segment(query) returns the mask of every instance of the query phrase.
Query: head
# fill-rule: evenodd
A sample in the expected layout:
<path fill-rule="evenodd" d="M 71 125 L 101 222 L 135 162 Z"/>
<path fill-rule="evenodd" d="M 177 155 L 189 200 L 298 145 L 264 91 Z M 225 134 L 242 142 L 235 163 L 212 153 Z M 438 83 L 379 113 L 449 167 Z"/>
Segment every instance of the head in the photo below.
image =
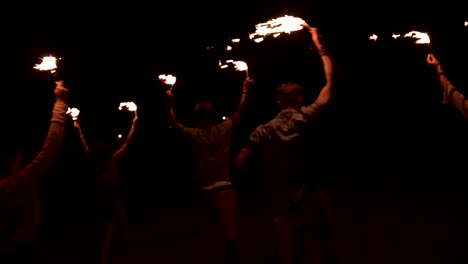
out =
<path fill-rule="evenodd" d="M 302 105 L 303 100 L 302 95 L 302 88 L 299 84 L 295 83 L 285 83 L 280 85 L 278 89 L 278 104 L 280 109 L 284 109 L 289 108 L 299 109 Z"/>
<path fill-rule="evenodd" d="M 216 111 L 214 106 L 212 102 L 208 101 L 201 101 L 196 104 L 194 113 L 195 117 L 196 123 L 200 125 L 209 125 L 214 123 L 216 116 Z"/>

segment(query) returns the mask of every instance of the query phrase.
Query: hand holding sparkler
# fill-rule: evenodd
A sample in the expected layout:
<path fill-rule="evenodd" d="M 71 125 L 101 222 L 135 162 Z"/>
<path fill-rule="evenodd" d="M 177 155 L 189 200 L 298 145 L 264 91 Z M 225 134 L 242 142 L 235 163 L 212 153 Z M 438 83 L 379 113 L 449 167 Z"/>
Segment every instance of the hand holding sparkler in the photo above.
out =
<path fill-rule="evenodd" d="M 58 70 L 57 62 L 57 58 L 53 56 L 46 56 L 40 59 L 42 60 L 40 64 L 36 64 L 33 68 L 40 71 L 49 71 L 56 79 L 60 79 L 60 77 L 58 75 L 57 68 Z"/>
<path fill-rule="evenodd" d="M 77 120 L 80 113 L 80 110 L 76 108 L 68 108 L 68 111 L 65 113 L 68 114 L 73 118 L 71 119 L 75 121 Z"/>
<path fill-rule="evenodd" d="M 172 75 L 168 75 L 163 74 L 159 75 L 159 80 L 163 82 L 165 84 L 170 85 L 170 88 L 168 89 L 172 90 L 173 87 L 176 82 L 176 77 Z"/>
<path fill-rule="evenodd" d="M 56 81 L 56 87 L 54 91 L 55 96 L 56 98 L 56 102 L 67 104 L 69 100 L 69 90 L 63 86 L 63 81 Z"/>
<path fill-rule="evenodd" d="M 136 119 L 137 115 L 137 105 L 133 102 L 121 102 L 119 105 L 118 109 L 121 110 L 126 109 L 127 111 L 134 112 L 135 116 Z"/>

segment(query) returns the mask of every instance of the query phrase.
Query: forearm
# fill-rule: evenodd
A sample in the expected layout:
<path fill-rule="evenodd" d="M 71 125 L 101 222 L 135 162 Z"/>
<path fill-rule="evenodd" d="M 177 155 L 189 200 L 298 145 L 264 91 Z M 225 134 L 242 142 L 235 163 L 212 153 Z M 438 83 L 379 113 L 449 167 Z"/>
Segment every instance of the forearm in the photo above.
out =
<path fill-rule="evenodd" d="M 323 44 L 321 35 L 316 34 L 313 38 L 314 43 L 316 46 L 320 55 L 324 69 L 325 80 L 326 82 L 319 95 L 316 102 L 324 104 L 330 100 L 331 96 L 331 90 L 333 86 L 334 73 L 333 64 L 332 60 L 329 54 L 328 48 Z"/>
<path fill-rule="evenodd" d="M 444 95 L 443 103 L 445 104 L 452 103 L 464 116 L 464 117 L 468 119 L 468 103 L 467 99 L 465 95 L 459 91 L 457 89 L 450 81 L 445 74 L 441 66 L 439 64 L 437 67 L 437 75 L 438 73 L 440 83 L 443 89 L 443 97 Z"/>
<path fill-rule="evenodd" d="M 239 103 L 234 114 L 232 115 L 231 119 L 234 125 L 237 125 L 240 121 L 242 117 L 244 114 L 246 102 L 247 95 L 248 94 L 243 92 Z"/>
<path fill-rule="evenodd" d="M 34 159 L 23 169 L 13 176 L 12 181 L 16 186 L 17 189 L 27 190 L 36 189 L 40 181 L 46 173 L 53 163 L 61 147 L 63 138 L 65 122 L 66 122 L 66 113 L 68 106 L 63 102 L 55 102 L 53 110 L 48 133 L 43 146 Z"/>

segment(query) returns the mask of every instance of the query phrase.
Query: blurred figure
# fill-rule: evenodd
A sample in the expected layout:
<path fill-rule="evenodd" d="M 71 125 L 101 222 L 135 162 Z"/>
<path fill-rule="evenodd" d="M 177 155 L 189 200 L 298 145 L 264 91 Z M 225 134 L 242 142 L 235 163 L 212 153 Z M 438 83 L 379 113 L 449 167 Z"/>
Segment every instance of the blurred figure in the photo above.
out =
<path fill-rule="evenodd" d="M 31 162 L 25 167 L 22 166 L 23 158 L 22 149 L 14 148 L 3 156 L 1 161 L 0 182 L 0 263 L 37 263 L 37 259 L 26 259 L 30 253 L 34 257 L 34 244 L 41 221 L 40 207 L 38 189 L 41 182 L 55 160 L 58 153 L 62 145 L 66 115 L 68 108 L 69 90 L 63 86 L 63 81 L 57 81 L 55 89 L 55 103 L 53 107 L 48 133 L 44 144 L 39 152 Z M 2 148 L 2 152 L 7 151 Z"/>
<path fill-rule="evenodd" d="M 128 239 L 129 234 L 127 217 L 125 210 L 122 204 L 122 196 L 123 192 L 119 175 L 119 163 L 126 152 L 135 135 L 135 131 L 138 123 L 138 116 L 136 110 L 130 130 L 126 139 L 116 151 L 114 147 L 115 138 L 98 138 L 94 144 L 88 146 L 78 120 L 74 120 L 74 125 L 78 132 L 84 149 L 86 153 L 85 163 L 90 174 L 91 179 L 97 181 L 97 188 L 98 208 L 104 216 L 105 224 L 105 231 L 103 237 L 103 243 L 100 255 L 100 263 L 103 264 L 109 263 L 110 253 L 115 232 L 119 219 L 123 223 L 125 231 L 125 235 Z"/>
<path fill-rule="evenodd" d="M 217 121 L 217 113 L 212 103 L 208 101 L 203 101 L 196 104 L 195 109 L 195 128 L 186 127 L 178 121 L 174 111 L 173 96 L 171 89 L 166 91 L 166 95 L 169 119 L 173 127 L 183 134 L 189 141 L 193 147 L 195 162 L 196 174 L 208 206 L 214 208 L 218 217 L 218 223 L 225 241 L 225 255 L 226 263 L 238 263 L 237 244 L 237 204 L 236 195 L 233 189 L 231 175 L 231 151 L 230 147 L 233 128 L 239 125 L 242 119 L 248 90 L 255 83 L 252 79 L 248 77 L 243 82 L 241 99 L 236 111 L 228 118 L 221 122 Z"/>
<path fill-rule="evenodd" d="M 321 190 L 314 179 L 314 169 L 307 154 L 315 150 L 307 149 L 305 139 L 308 133 L 313 129 L 319 115 L 329 106 L 334 86 L 334 66 L 326 48 L 321 41 L 321 36 L 317 28 L 312 28 L 310 32 L 323 62 L 326 83 L 314 103 L 303 107 L 302 88 L 298 83 L 283 83 L 278 90 L 278 104 L 280 111 L 272 120 L 265 124 L 257 127 L 251 134 L 248 142 L 241 150 L 236 160 L 236 168 L 242 171 L 246 169 L 255 156 L 260 159 L 267 175 L 274 217 L 273 221 L 277 232 L 281 259 L 283 264 L 292 264 L 301 263 L 302 259 L 307 259 L 306 263 L 327 263 L 323 260 L 335 262 L 335 258 L 333 246 L 329 237 L 320 237 L 323 232 L 324 224 L 328 224 L 330 201 L 325 192 Z M 301 252 L 307 255 L 302 257 Z"/>
<path fill-rule="evenodd" d="M 452 103 L 463 115 L 468 120 L 468 102 L 465 96 L 459 91 L 457 89 L 449 80 L 446 75 L 440 63 L 437 59 L 433 54 L 428 54 L 427 61 L 428 65 L 434 67 L 437 71 L 439 78 L 440 83 L 443 89 L 444 98 L 443 101 L 444 104 Z"/>

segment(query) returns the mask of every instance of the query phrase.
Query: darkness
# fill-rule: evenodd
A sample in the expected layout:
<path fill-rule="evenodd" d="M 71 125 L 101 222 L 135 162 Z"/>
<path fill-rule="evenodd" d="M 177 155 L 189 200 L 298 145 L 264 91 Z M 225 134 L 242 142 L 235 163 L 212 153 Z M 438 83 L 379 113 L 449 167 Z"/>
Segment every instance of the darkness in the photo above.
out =
<path fill-rule="evenodd" d="M 53 98 L 53 76 L 31 68 L 45 55 L 60 57 L 59 72 L 71 91 L 71 106 L 81 109 L 80 120 L 84 133 L 89 136 L 127 134 L 133 117 L 117 110 L 119 102 L 133 101 L 138 105 L 140 122 L 136 138 L 122 164 L 122 173 L 128 193 L 129 209 L 137 233 L 149 233 L 133 245 L 137 250 L 121 249 L 121 259 L 141 251 L 148 255 L 135 258 L 144 263 L 158 260 L 162 263 L 187 263 L 177 257 L 189 238 L 180 238 L 181 242 L 162 231 L 164 223 L 177 235 L 190 233 L 180 219 L 186 217 L 198 219 L 190 201 L 197 196 L 189 146 L 168 125 L 164 112 L 163 88 L 158 79 L 158 74 L 173 74 L 178 78 L 174 89 L 177 113 L 182 121 L 190 125 L 191 111 L 196 100 L 205 97 L 214 98 L 223 116 L 231 114 L 237 105 L 245 73 L 218 68 L 218 60 L 234 59 L 248 62 L 250 75 L 256 82 L 248 101 L 248 117 L 236 133 L 232 144 L 234 157 L 255 127 L 270 120 L 277 113 L 275 93 L 279 83 L 295 80 L 307 87 L 304 97 L 307 103 L 312 103 L 323 84 L 320 59 L 313 48 L 309 33 L 304 30 L 255 43 L 248 40 L 248 34 L 253 32 L 255 24 L 286 14 L 303 18 L 310 24 L 321 27 L 328 39 L 339 70 L 340 83 L 332 110 L 327 112 L 312 151 L 317 153 L 311 163 L 331 191 L 341 214 L 342 254 L 348 263 L 462 263 L 466 258 L 466 197 L 462 183 L 465 173 L 467 124 L 453 106 L 442 104 L 442 93 L 434 72 L 426 64 L 427 47 L 407 38 L 391 39 L 392 33 L 403 34 L 412 30 L 428 32 L 431 38 L 431 48 L 452 81 L 462 91 L 467 91 L 468 28 L 462 23 L 468 18 L 459 4 L 441 3 L 436 5 L 399 3 L 314 3 L 302 1 L 210 2 L 173 2 L 164 3 L 95 5 L 75 4 L 65 7 L 42 4 L 30 7 L 30 11 L 10 10 L 16 17 L 5 32 L 3 51 L 5 58 L 2 116 L 4 120 L 4 133 L 14 141 L 25 144 L 31 159 L 40 147 L 47 130 Z M 41 188 L 44 205 L 44 248 L 53 248 L 63 238 L 64 222 L 76 224 L 87 220 L 72 218 L 87 204 L 85 179 L 80 177 L 80 167 L 72 161 L 80 147 L 71 120 L 67 126 L 64 147 L 54 169 Z M 263 202 L 264 187 L 261 180 L 235 174 L 241 207 L 245 205 L 245 229 L 259 230 L 259 237 L 246 238 L 246 245 L 257 246 L 257 250 L 244 249 L 252 263 L 271 263 L 276 260 L 267 253 L 272 246 L 267 242 L 270 235 Z M 175 262 L 156 256 L 166 245 L 149 234 L 160 235 L 176 249 L 168 249 Z M 224 49 L 231 38 L 242 38 L 231 52 Z M 52 249 L 47 263 L 63 263 L 53 260 L 57 250 Z M 380 36 L 376 42 L 368 40 L 372 32 Z M 70 249 L 63 254 L 78 254 Z M 409 234 L 417 226 L 419 231 Z"/>

